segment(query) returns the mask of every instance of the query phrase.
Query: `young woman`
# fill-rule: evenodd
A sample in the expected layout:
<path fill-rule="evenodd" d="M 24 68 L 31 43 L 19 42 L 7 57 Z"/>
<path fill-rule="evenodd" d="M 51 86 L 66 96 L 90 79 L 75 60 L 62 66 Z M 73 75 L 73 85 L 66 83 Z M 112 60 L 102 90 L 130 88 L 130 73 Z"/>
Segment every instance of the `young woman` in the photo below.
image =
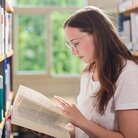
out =
<path fill-rule="evenodd" d="M 136 62 L 133 57 L 124 44 L 118 35 L 116 30 L 114 26 L 110 20 L 105 13 L 101 10 L 97 8 L 92 6 L 88 6 L 75 12 L 65 23 L 64 28 L 65 36 L 68 42 L 67 45 L 71 50 L 73 55 L 77 56 L 84 62 L 88 64 L 84 71 L 81 77 L 81 84 L 80 93 L 77 99 L 77 107 L 73 104 L 70 103 L 59 97 L 54 96 L 56 100 L 62 107 L 57 107 L 71 123 L 69 127 L 71 134 L 72 138 L 134 138 L 138 138 L 138 66 Z"/>

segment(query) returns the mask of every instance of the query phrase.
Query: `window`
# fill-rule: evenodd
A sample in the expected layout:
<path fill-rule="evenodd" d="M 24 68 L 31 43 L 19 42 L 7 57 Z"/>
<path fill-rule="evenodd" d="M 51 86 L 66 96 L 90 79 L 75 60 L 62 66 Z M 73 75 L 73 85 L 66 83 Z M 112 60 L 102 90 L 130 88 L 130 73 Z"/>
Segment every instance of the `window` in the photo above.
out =
<path fill-rule="evenodd" d="M 51 14 L 52 20 L 52 41 L 53 39 L 52 47 L 53 45 L 52 50 L 53 55 L 52 58 L 52 73 L 55 74 L 63 74 L 71 73 L 73 74 L 81 72 L 82 68 L 82 64 L 77 57 L 73 57 L 70 50 L 65 46 L 65 42 L 66 43 L 63 31 L 63 26 L 64 22 L 71 13 L 69 12 L 63 12 L 65 13 L 59 12 L 55 12 Z M 62 17 L 61 15 L 62 13 Z"/>
<path fill-rule="evenodd" d="M 27 5 L 33 6 L 31 5 L 37 6 L 35 5 L 40 6 L 82 6 L 83 5 L 85 1 L 83 0 L 17 0 L 17 5 L 20 6 L 29 6 Z"/>
<path fill-rule="evenodd" d="M 19 73 L 33 73 L 31 74 L 38 73 L 46 73 L 44 72 L 55 74 L 53 75 L 62 74 L 77 74 L 81 72 L 82 70 L 82 66 L 83 66 L 80 60 L 72 56 L 70 51 L 65 47 L 65 40 L 63 32 L 63 25 L 68 16 L 80 7 L 84 5 L 84 1 L 82 0 L 61 0 L 63 1 L 57 0 L 42 0 L 44 1 L 36 0 L 31 1 L 25 0 L 18 0 L 17 3 L 19 7 L 15 8 L 16 14 L 15 13 L 15 18 L 17 29 L 16 31 L 18 35 L 13 37 L 16 37 L 17 56 L 16 67 L 16 71 Z M 62 9 L 63 6 L 66 6 L 66 8 Z M 34 5 L 34 7 L 30 6 Z M 20 7 L 21 5 L 22 7 L 21 9 Z M 49 6 L 50 4 L 50 7 L 46 7 Z M 37 5 L 38 7 L 35 6 Z M 68 7 L 71 6 L 73 7 Z"/>
<path fill-rule="evenodd" d="M 20 15 L 17 17 L 18 27 L 18 53 L 18 71 L 33 71 L 31 70 L 38 71 L 44 71 L 46 68 L 45 57 L 46 53 L 45 43 L 46 36 L 45 33 L 45 29 L 44 16 L 28 15 Z"/>

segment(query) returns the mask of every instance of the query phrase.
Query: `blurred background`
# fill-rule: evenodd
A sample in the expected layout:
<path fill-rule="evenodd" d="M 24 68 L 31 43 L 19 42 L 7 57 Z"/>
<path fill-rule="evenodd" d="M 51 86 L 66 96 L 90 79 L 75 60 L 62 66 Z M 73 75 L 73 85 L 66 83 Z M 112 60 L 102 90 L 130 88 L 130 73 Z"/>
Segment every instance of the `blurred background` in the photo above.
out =
<path fill-rule="evenodd" d="M 85 65 L 75 57 L 72 56 L 71 53 L 65 45 L 66 41 L 64 37 L 63 30 L 63 25 L 65 21 L 73 12 L 82 7 L 88 5 L 93 5 L 103 9 L 107 11 L 110 16 L 116 25 L 117 19 L 117 5 L 115 0 L 109 1 L 110 0 L 105 0 L 101 2 L 100 0 L 40 0 L 35 0 L 31 1 L 27 0 L 17 0 L 14 9 L 14 32 L 13 36 L 14 40 L 14 58 L 13 62 L 14 68 L 13 76 L 14 86 L 13 85 L 15 94 L 20 84 L 33 88 L 44 94 L 48 96 L 58 95 L 67 97 L 71 97 L 74 101 L 79 91 L 79 84 L 80 74 L 82 70 Z"/>
<path fill-rule="evenodd" d="M 76 56 L 72 56 L 71 52 L 65 45 L 66 41 L 64 36 L 63 27 L 64 23 L 69 16 L 75 11 L 85 6 L 89 5 L 96 6 L 104 10 L 109 16 L 119 32 L 121 37 L 127 46 L 134 56 L 138 59 L 138 0 L 0 0 L 0 9 L 4 7 L 5 2 L 6 6 L 4 10 L 10 7 L 7 1 L 12 7 L 8 16 L 6 12 L 4 16 L 10 21 L 6 21 L 5 20 L 5 24 L 2 23 L 2 19 L 4 20 L 2 11 L 0 10 L 0 15 L 2 18 L 0 18 L 0 62 L 0 88 L 5 93 L 4 98 L 5 102 L 4 111 L 5 119 L 7 115 L 7 101 L 9 108 L 12 103 L 19 87 L 19 85 L 24 85 L 37 91 L 52 99 L 54 95 L 60 96 L 71 102 L 76 104 L 76 99 L 80 89 L 80 78 L 82 71 L 85 66 Z M 0 116 L 0 137 L 5 138 L 34 138 L 43 137 L 37 135 L 33 132 L 23 128 L 12 125 Z M 1 33 L 5 28 L 5 38 L 1 37 L 3 34 Z M 9 31 L 6 30 L 6 22 L 10 25 L 9 26 Z M 0 104 L 1 100 L 3 100 L 0 96 Z M 6 79 L 8 78 L 8 84 Z M 5 78 L 5 82 L 1 82 L 4 80 Z M 0 109 L 1 112 L 4 109 Z M 6 46 L 7 43 L 8 49 Z"/>

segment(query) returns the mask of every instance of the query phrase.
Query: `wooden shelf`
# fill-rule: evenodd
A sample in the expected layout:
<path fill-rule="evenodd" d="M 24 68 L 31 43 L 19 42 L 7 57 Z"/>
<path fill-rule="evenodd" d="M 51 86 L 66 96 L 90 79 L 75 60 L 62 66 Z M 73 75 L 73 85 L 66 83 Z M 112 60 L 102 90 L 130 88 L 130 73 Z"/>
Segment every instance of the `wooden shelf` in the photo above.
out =
<path fill-rule="evenodd" d="M 138 12 L 138 3 L 137 5 L 129 6 L 124 13 L 127 17 L 128 15 L 129 17 L 130 13 L 134 12 Z"/>
<path fill-rule="evenodd" d="M 6 11 L 10 13 L 13 13 L 14 11 L 14 10 L 9 1 L 6 1 Z"/>
<path fill-rule="evenodd" d="M 5 59 L 5 55 L 0 55 L 0 62 L 4 60 Z"/>
<path fill-rule="evenodd" d="M 6 55 L 7 56 L 3 55 L 0 55 L 0 62 L 3 61 L 6 57 L 10 58 L 9 57 L 13 56 L 13 50 L 9 51 Z"/>
<path fill-rule="evenodd" d="M 6 119 L 5 118 L 7 117 L 8 111 L 10 108 L 11 102 L 12 104 L 13 96 L 13 92 L 10 92 L 9 102 L 8 100 L 7 105 L 7 111 L 5 113 L 5 117 L 1 123 L 0 124 L 0 138 L 2 134 L 2 133 L 5 123 Z"/>
<path fill-rule="evenodd" d="M 138 56 L 138 51 L 133 51 L 131 52 L 133 56 Z"/>
<path fill-rule="evenodd" d="M 13 54 L 13 50 L 9 51 L 6 55 L 7 58 L 8 56 L 8 58 L 12 56 Z"/>

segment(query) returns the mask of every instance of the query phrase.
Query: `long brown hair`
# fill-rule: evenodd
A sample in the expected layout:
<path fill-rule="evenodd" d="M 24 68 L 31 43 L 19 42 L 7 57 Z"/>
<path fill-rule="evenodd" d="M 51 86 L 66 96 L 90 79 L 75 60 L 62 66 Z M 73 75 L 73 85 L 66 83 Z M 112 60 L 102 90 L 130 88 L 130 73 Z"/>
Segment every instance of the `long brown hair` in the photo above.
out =
<path fill-rule="evenodd" d="M 80 31 L 85 32 L 89 34 L 93 34 L 97 52 L 98 56 L 97 60 L 96 58 L 97 63 L 99 79 L 101 86 L 99 92 L 98 90 L 95 96 L 94 95 L 95 101 L 94 99 L 97 109 L 97 111 L 102 115 L 103 115 L 108 103 L 110 99 L 114 94 L 116 87 L 116 82 L 122 70 L 125 65 L 127 60 L 131 60 L 135 62 L 134 58 L 120 38 L 116 30 L 116 29 L 109 18 L 103 11 L 96 7 L 90 6 L 86 7 L 84 7 L 84 8 L 77 11 L 72 15 L 67 20 L 64 25 L 64 28 L 68 26 L 69 27 L 74 27 L 80 29 Z M 89 64 L 86 70 L 89 71 L 92 69 L 93 64 Z"/>

